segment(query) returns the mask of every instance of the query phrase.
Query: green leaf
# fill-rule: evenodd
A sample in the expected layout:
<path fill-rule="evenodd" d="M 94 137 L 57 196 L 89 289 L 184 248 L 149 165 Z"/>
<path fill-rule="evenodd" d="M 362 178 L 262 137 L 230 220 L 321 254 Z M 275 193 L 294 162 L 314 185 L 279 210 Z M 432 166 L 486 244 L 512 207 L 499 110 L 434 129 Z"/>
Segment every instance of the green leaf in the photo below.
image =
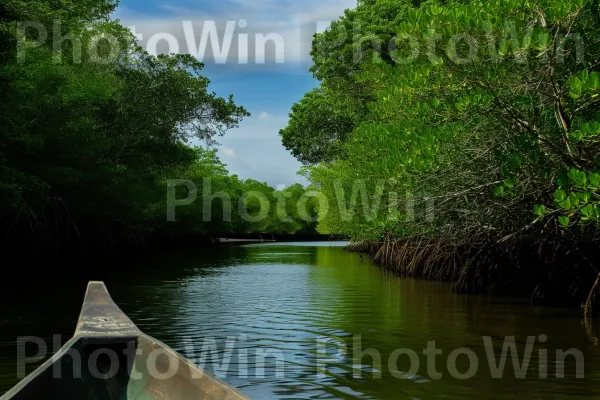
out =
<path fill-rule="evenodd" d="M 580 211 L 585 217 L 589 218 L 593 216 L 594 214 L 594 209 L 593 205 L 589 204 L 584 207 L 581 208 Z"/>
<path fill-rule="evenodd" d="M 600 174 L 596 173 L 593 173 L 589 175 L 588 182 L 588 186 L 593 189 L 597 189 L 600 188 Z"/>
<path fill-rule="evenodd" d="M 568 197 L 567 199 L 563 201 L 558 203 L 559 207 L 565 210 L 570 210 L 572 207 L 572 205 Z"/>
<path fill-rule="evenodd" d="M 557 219 L 559 220 L 559 224 L 563 227 L 567 227 L 568 226 L 570 222 L 570 218 L 565 216 L 561 216 Z"/>
<path fill-rule="evenodd" d="M 538 41 L 539 45 L 537 47 L 538 50 L 543 51 L 549 46 L 551 39 L 551 38 L 550 34 L 541 32 L 538 36 Z"/>
<path fill-rule="evenodd" d="M 573 206 L 578 206 L 579 204 L 579 198 L 577 194 L 575 193 L 571 193 L 568 198 L 570 202 Z"/>
<path fill-rule="evenodd" d="M 569 96 L 574 99 L 578 99 L 581 96 L 583 88 L 583 84 L 579 77 L 574 76 L 569 79 L 569 83 L 570 87 Z"/>
<path fill-rule="evenodd" d="M 561 189 L 557 189 L 554 193 L 554 197 L 555 201 L 559 202 L 564 201 L 566 197 L 566 193 L 565 191 Z"/>
<path fill-rule="evenodd" d="M 536 216 L 543 217 L 545 214 L 545 206 L 543 205 L 534 205 L 534 213 Z"/>
<path fill-rule="evenodd" d="M 515 178 L 513 177 L 510 178 L 505 180 L 504 179 L 503 183 L 506 188 L 513 188 L 516 184 L 517 182 Z"/>
<path fill-rule="evenodd" d="M 568 135 L 570 139 L 576 142 L 582 140 L 583 136 L 583 134 L 581 131 L 577 130 L 578 131 L 571 132 L 570 131 Z"/>
<path fill-rule="evenodd" d="M 569 79 L 570 89 L 570 91 L 576 94 L 580 95 L 582 92 L 583 84 L 579 77 L 573 77 Z"/>
<path fill-rule="evenodd" d="M 499 45 L 498 49 L 498 53 L 502 56 L 506 56 L 507 52 L 508 52 L 509 42 L 506 40 L 502 40 Z"/>
<path fill-rule="evenodd" d="M 483 30 L 488 33 L 492 33 L 493 31 L 493 26 L 491 22 L 486 20 L 484 21 L 483 21 L 481 25 L 482 25 Z"/>
<path fill-rule="evenodd" d="M 585 204 L 586 203 L 590 200 L 592 192 L 581 192 L 576 194 L 578 195 L 577 196 L 581 202 Z"/>
<path fill-rule="evenodd" d="M 600 75 L 596 72 L 592 72 L 586 81 L 586 89 L 589 91 L 595 91 L 599 89 L 600 89 Z"/>
<path fill-rule="evenodd" d="M 568 171 L 568 176 L 571 182 L 576 186 L 582 188 L 584 188 L 587 182 L 587 176 L 585 172 L 577 170 L 578 169 L 572 168 Z"/>

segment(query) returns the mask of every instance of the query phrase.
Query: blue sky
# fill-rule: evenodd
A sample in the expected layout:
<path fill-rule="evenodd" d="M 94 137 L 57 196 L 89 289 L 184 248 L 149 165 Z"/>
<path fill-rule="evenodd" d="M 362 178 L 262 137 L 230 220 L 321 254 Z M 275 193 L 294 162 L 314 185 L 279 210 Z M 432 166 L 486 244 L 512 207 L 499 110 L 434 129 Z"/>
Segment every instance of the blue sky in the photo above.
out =
<path fill-rule="evenodd" d="M 195 54 L 206 63 L 205 75 L 211 79 L 211 90 L 224 97 L 233 93 L 236 102 L 253 114 L 241 123 L 240 128 L 230 131 L 220 139 L 219 155 L 230 171 L 244 179 L 251 178 L 267 182 L 274 187 L 307 182 L 296 173 L 301 166 L 282 145 L 278 133 L 287 123 L 291 105 L 318 84 L 308 71 L 311 62 L 309 52 L 313 34 L 325 28 L 329 22 L 338 18 L 345 9 L 356 6 L 356 0 L 122 0 L 114 16 L 138 35 L 139 43 L 150 52 L 175 52 Z M 211 50 L 210 23 L 214 23 L 214 37 L 218 39 L 216 53 Z M 265 46 L 256 42 L 257 33 L 271 39 Z M 245 57 L 238 49 L 247 49 L 248 62 L 243 64 L 238 61 Z M 206 40 L 204 50 L 200 50 L 203 34 Z M 231 40 L 228 50 L 226 35 L 229 31 Z M 264 54 L 265 62 L 260 64 L 261 54 Z M 240 33 L 248 37 L 246 44 Z M 168 41 L 177 41 L 169 46 Z"/>

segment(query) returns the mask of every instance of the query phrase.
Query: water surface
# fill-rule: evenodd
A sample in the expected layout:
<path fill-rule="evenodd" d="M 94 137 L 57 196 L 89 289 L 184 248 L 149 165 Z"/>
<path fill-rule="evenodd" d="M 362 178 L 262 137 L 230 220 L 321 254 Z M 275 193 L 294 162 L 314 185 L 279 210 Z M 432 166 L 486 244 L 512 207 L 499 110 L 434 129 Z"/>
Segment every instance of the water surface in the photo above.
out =
<path fill-rule="evenodd" d="M 596 336 L 598 326 L 596 321 L 584 323 L 576 310 L 535 308 L 525 301 L 452 294 L 448 284 L 403 279 L 372 265 L 367 257 L 343 251 L 343 243 L 267 243 L 263 244 L 230 244 L 173 251 L 133 263 L 115 261 L 117 272 L 83 273 L 79 276 L 48 282 L 4 282 L 0 318 L 0 394 L 17 383 L 16 342 L 18 336 L 44 337 L 51 352 L 53 335 L 61 334 L 64 341 L 73 334 L 87 279 L 104 279 L 115 301 L 142 330 L 175 348 L 254 399 L 549 399 L 598 398 L 600 394 L 600 350 Z M 510 356 L 501 379 L 493 379 L 483 337 L 490 337 L 498 359 L 506 336 L 514 336 L 521 358 L 528 338 L 535 338 L 525 380 L 517 377 Z M 577 364 L 574 355 L 566 358 L 563 379 L 556 378 L 556 350 L 579 349 L 584 359 L 583 378 L 577 378 Z M 440 354 L 433 365 L 422 352 L 433 341 Z M 466 349 L 451 362 L 451 351 Z M 474 368 L 470 379 L 460 379 L 470 368 Z M 369 354 L 354 361 L 358 349 Z M 30 345 L 27 355 L 32 355 L 36 349 Z M 419 358 L 411 361 L 410 352 Z"/>

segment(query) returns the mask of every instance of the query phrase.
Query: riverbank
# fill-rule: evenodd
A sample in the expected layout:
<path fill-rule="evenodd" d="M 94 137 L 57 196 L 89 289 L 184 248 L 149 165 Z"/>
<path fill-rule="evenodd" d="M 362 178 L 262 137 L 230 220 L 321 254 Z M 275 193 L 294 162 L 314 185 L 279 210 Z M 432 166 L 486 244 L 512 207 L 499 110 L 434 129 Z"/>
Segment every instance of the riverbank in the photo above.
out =
<path fill-rule="evenodd" d="M 106 269 L 114 268 L 116 260 L 122 269 L 122 264 L 142 258 L 149 258 L 162 253 L 197 247 L 205 250 L 219 244 L 254 242 L 322 242 L 345 240 L 340 236 L 312 234 L 229 234 L 225 233 L 207 234 L 203 232 L 162 232 L 151 233 L 146 236 L 132 237 L 104 236 L 86 240 L 77 237 L 65 238 L 59 242 L 23 240 L 5 240 L 0 243 L 0 250 L 4 256 L 3 267 L 11 270 L 14 274 L 37 275 L 44 279 L 49 276 L 60 275 L 64 272 L 72 271 L 86 265 L 91 261 L 104 264 Z"/>
<path fill-rule="evenodd" d="M 252 233 L 248 234 L 230 234 L 222 235 L 216 239 L 221 242 L 249 241 L 282 242 L 309 241 L 314 241 L 318 242 L 323 241 L 342 241 L 349 240 L 349 237 L 342 235 L 309 234 L 282 234 L 260 233 Z"/>
<path fill-rule="evenodd" d="M 600 276 L 595 265 L 600 265 L 600 250 L 591 244 L 578 244 L 530 239 L 504 246 L 499 245 L 486 247 L 457 246 L 438 240 L 417 238 L 402 240 L 390 240 L 382 242 L 366 241 L 352 241 L 345 249 L 348 251 L 368 254 L 376 264 L 405 277 L 448 282 L 452 283 L 452 291 L 456 293 L 471 294 L 489 293 L 529 298 L 533 304 L 566 307 L 580 307 L 585 314 L 593 313 L 597 315 L 600 310 L 600 296 L 597 295 Z"/>

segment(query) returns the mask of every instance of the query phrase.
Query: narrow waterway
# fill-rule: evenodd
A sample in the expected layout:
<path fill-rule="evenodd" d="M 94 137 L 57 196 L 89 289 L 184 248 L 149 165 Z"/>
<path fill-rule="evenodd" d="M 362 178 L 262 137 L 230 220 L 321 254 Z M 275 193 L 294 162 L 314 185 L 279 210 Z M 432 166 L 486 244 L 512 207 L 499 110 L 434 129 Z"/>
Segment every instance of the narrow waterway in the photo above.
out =
<path fill-rule="evenodd" d="M 343 251 L 343 243 L 291 243 L 283 244 L 232 244 L 173 251 L 125 266 L 110 274 L 100 273 L 46 282 L 4 283 L 0 321 L 0 394 L 17 382 L 17 337 L 34 336 L 45 339 L 50 355 L 53 335 L 61 334 L 64 342 L 73 332 L 88 278 L 103 279 L 116 302 L 143 331 L 161 340 L 254 399 L 551 399 L 596 398 L 600 397 L 600 352 L 597 321 L 583 322 L 576 310 L 536 308 L 521 300 L 452 294 L 447 284 L 403 279 L 372 265 L 367 257 Z M 505 369 L 497 369 L 504 341 L 515 340 L 517 353 L 507 353 Z M 25 355 L 32 356 L 39 349 L 30 344 Z"/>

